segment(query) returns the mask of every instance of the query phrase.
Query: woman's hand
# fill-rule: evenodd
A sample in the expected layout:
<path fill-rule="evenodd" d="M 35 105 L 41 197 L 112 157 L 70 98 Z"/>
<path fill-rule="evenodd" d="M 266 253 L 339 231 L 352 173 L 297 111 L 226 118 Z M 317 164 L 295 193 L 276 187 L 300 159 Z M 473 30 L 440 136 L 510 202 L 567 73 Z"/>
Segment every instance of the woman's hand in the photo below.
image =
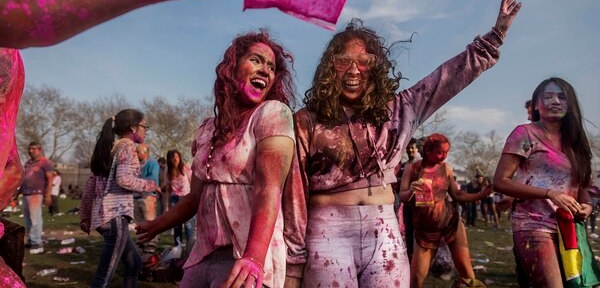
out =
<path fill-rule="evenodd" d="M 494 27 L 500 34 L 503 39 L 506 33 L 512 24 L 513 21 L 520 9 L 523 3 L 513 0 L 502 0 L 496 23 Z"/>
<path fill-rule="evenodd" d="M 156 236 L 159 232 L 158 228 L 158 224 L 157 226 L 154 219 L 153 221 L 144 221 L 135 226 L 136 234 L 138 237 L 138 241 L 142 243 L 145 243 L 156 237 Z"/>
<path fill-rule="evenodd" d="M 220 287 L 223 288 L 237 288 L 242 287 L 249 288 L 257 288 L 262 287 L 263 279 L 264 275 L 263 268 L 259 263 L 252 259 L 242 257 L 236 261 L 233 267 L 225 284 Z"/>
<path fill-rule="evenodd" d="M 547 197 L 556 205 L 560 208 L 562 208 L 570 212 L 572 215 L 576 215 L 580 210 L 581 212 L 582 208 L 580 204 L 572 197 L 568 195 L 555 191 L 549 190 L 547 194 Z"/>
<path fill-rule="evenodd" d="M 574 214 L 574 218 L 577 220 L 582 221 L 586 220 L 592 213 L 593 208 L 592 205 L 585 203 L 583 203 L 579 205 L 583 208 Z"/>

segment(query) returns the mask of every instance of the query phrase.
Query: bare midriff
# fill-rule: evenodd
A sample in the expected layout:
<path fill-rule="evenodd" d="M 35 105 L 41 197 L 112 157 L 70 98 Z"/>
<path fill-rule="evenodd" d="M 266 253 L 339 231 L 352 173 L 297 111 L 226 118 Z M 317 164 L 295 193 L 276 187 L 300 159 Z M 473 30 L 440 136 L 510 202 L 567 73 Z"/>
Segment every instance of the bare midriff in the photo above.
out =
<path fill-rule="evenodd" d="M 376 186 L 350 190 L 329 194 L 315 194 L 310 196 L 309 203 L 312 205 L 340 205 L 344 206 L 363 205 L 369 205 L 394 204 L 394 197 L 392 188 L 389 184 L 384 187 L 382 186 Z"/>

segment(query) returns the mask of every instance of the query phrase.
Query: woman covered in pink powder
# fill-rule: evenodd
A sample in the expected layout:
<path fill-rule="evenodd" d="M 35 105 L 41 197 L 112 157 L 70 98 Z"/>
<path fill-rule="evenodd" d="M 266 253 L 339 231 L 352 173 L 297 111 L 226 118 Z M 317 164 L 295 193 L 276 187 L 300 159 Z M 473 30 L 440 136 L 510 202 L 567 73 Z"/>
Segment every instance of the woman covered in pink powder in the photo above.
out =
<path fill-rule="evenodd" d="M 455 201 L 476 201 L 484 198 L 491 193 L 491 184 L 478 194 L 469 194 L 459 190 L 456 184 L 452 168 L 444 162 L 450 149 L 450 142 L 443 134 L 431 134 L 426 140 L 423 147 L 424 154 L 422 159 L 410 164 L 405 170 L 402 178 L 400 190 L 400 199 L 404 202 L 412 200 L 409 205 L 412 205 L 413 213 L 412 217 L 415 243 L 411 264 L 411 287 L 422 287 L 429 270 L 430 264 L 442 240 L 447 243 L 455 265 L 460 277 L 455 283 L 455 287 L 486 287 L 483 283 L 475 279 L 475 275 L 471 264 L 466 232 L 455 203 L 447 200 L 448 193 Z"/>
<path fill-rule="evenodd" d="M 499 56 L 499 47 L 522 4 L 512 0 L 503 0 L 495 25 L 489 33 L 477 38 L 461 53 L 443 64 L 431 74 L 406 90 L 397 93 L 401 77 L 394 74 L 394 65 L 382 38 L 371 29 L 362 26 L 361 20 L 353 21 L 344 30 L 336 34 L 326 47 L 315 72 L 311 88 L 306 92 L 304 100 L 306 106 L 295 114 L 299 172 L 302 177 L 289 177 L 293 181 L 284 195 L 285 231 L 288 248 L 288 284 L 297 286 L 303 277 L 304 287 L 409 287 L 409 264 L 398 227 L 398 221 L 393 207 L 394 193 L 390 184 L 396 182 L 395 169 L 400 163 L 404 149 L 417 127 L 445 103 L 457 94 L 483 72 L 495 64 Z"/>
<path fill-rule="evenodd" d="M 559 253 L 559 232 L 557 219 L 572 218 L 576 220 L 584 220 L 591 214 L 592 210 L 587 189 L 591 184 L 592 171 L 591 162 L 592 155 L 587 136 L 582 124 L 583 119 L 575 90 L 568 82 L 560 78 L 550 78 L 541 82 L 534 91 L 532 97 L 532 123 L 517 126 L 507 139 L 495 173 L 494 182 L 495 190 L 515 198 L 511 215 L 513 238 L 517 259 L 522 265 L 527 274 L 532 287 L 563 287 L 567 281 L 563 276 L 565 271 L 561 267 L 562 262 Z M 584 286 L 591 287 L 600 283 L 596 281 Z"/>
<path fill-rule="evenodd" d="M 286 178 L 290 169 L 294 150 L 293 114 L 287 104 L 294 98 L 294 88 L 289 66 L 292 57 L 264 31 L 237 36 L 217 67 L 217 78 L 214 87 L 216 117 L 205 120 L 198 129 L 192 148 L 193 156 L 191 194 L 180 198 L 177 204 L 165 214 L 151 222 L 144 222 L 137 227 L 140 241 L 149 240 L 162 231 L 182 223 L 197 214 L 196 235 L 195 245 L 184 267 L 185 273 L 180 287 L 263 287 L 283 287 L 285 278 L 286 246 L 283 239 L 283 216 L 281 210 L 281 196 Z"/>

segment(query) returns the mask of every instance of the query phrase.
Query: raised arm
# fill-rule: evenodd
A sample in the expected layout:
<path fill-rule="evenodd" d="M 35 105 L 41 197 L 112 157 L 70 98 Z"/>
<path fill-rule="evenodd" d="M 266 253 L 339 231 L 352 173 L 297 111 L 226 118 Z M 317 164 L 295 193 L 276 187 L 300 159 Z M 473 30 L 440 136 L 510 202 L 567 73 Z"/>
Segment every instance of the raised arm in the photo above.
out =
<path fill-rule="evenodd" d="M 19 48 L 48 46 L 58 43 L 90 28 L 133 10 L 141 7 L 168 0 L 59 0 L 47 1 L 25 0 L 0 0 L 0 13 L 2 20 L 0 24 L 0 47 Z"/>
<path fill-rule="evenodd" d="M 417 127 L 442 106 L 475 80 L 479 75 L 494 65 L 498 61 L 500 54 L 499 48 L 502 44 L 508 30 L 521 7 L 521 3 L 513 0 L 503 0 L 493 29 L 482 36 L 478 36 L 468 45 L 464 51 L 445 62 L 430 74 L 399 94 L 403 101 L 396 101 L 398 106 L 394 107 L 394 117 L 403 117 L 403 113 L 413 113 L 417 123 L 412 126 Z M 413 111 L 404 109 L 399 105 L 410 105 Z"/>

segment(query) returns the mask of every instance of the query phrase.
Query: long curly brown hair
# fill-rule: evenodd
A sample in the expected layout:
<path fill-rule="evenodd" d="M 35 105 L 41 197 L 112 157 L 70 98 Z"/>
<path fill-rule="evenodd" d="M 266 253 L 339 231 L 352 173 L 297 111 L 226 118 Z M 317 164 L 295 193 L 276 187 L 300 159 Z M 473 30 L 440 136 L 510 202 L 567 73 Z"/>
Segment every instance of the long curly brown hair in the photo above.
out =
<path fill-rule="evenodd" d="M 390 112 L 386 104 L 395 97 L 395 93 L 399 86 L 400 79 L 402 78 L 401 73 L 395 73 L 395 63 L 389 59 L 391 50 L 385 46 L 385 40 L 376 34 L 374 30 L 363 26 L 361 19 L 352 19 L 343 32 L 337 33 L 328 44 L 315 72 L 311 88 L 306 92 L 303 101 L 309 111 L 316 113 L 318 121 L 326 125 L 334 125 L 339 123 L 342 110 L 340 100 L 342 90 L 340 81 L 336 81 L 336 71 L 333 66 L 332 56 L 344 52 L 345 44 L 352 40 L 359 39 L 364 42 L 367 52 L 377 56 L 376 64 L 370 69 L 370 74 L 364 94 L 353 104 L 354 114 L 353 118 L 364 120 L 378 126 L 389 120 Z"/>
<path fill-rule="evenodd" d="M 240 110 L 239 89 L 237 81 L 235 79 L 238 61 L 246 54 L 250 47 L 257 43 L 262 43 L 270 47 L 275 55 L 275 62 L 276 66 L 275 77 L 271 88 L 265 98 L 265 100 L 277 100 L 289 106 L 294 102 L 295 96 L 295 87 L 292 80 L 293 62 L 293 56 L 279 44 L 272 40 L 266 29 L 261 29 L 257 32 L 250 32 L 236 37 L 232 42 L 231 46 L 225 51 L 223 59 L 216 67 L 217 78 L 215 81 L 213 91 L 215 98 L 214 112 L 215 116 L 215 134 L 213 138 L 213 145 L 219 145 L 225 143 L 233 133 L 243 119 L 240 115 Z"/>

